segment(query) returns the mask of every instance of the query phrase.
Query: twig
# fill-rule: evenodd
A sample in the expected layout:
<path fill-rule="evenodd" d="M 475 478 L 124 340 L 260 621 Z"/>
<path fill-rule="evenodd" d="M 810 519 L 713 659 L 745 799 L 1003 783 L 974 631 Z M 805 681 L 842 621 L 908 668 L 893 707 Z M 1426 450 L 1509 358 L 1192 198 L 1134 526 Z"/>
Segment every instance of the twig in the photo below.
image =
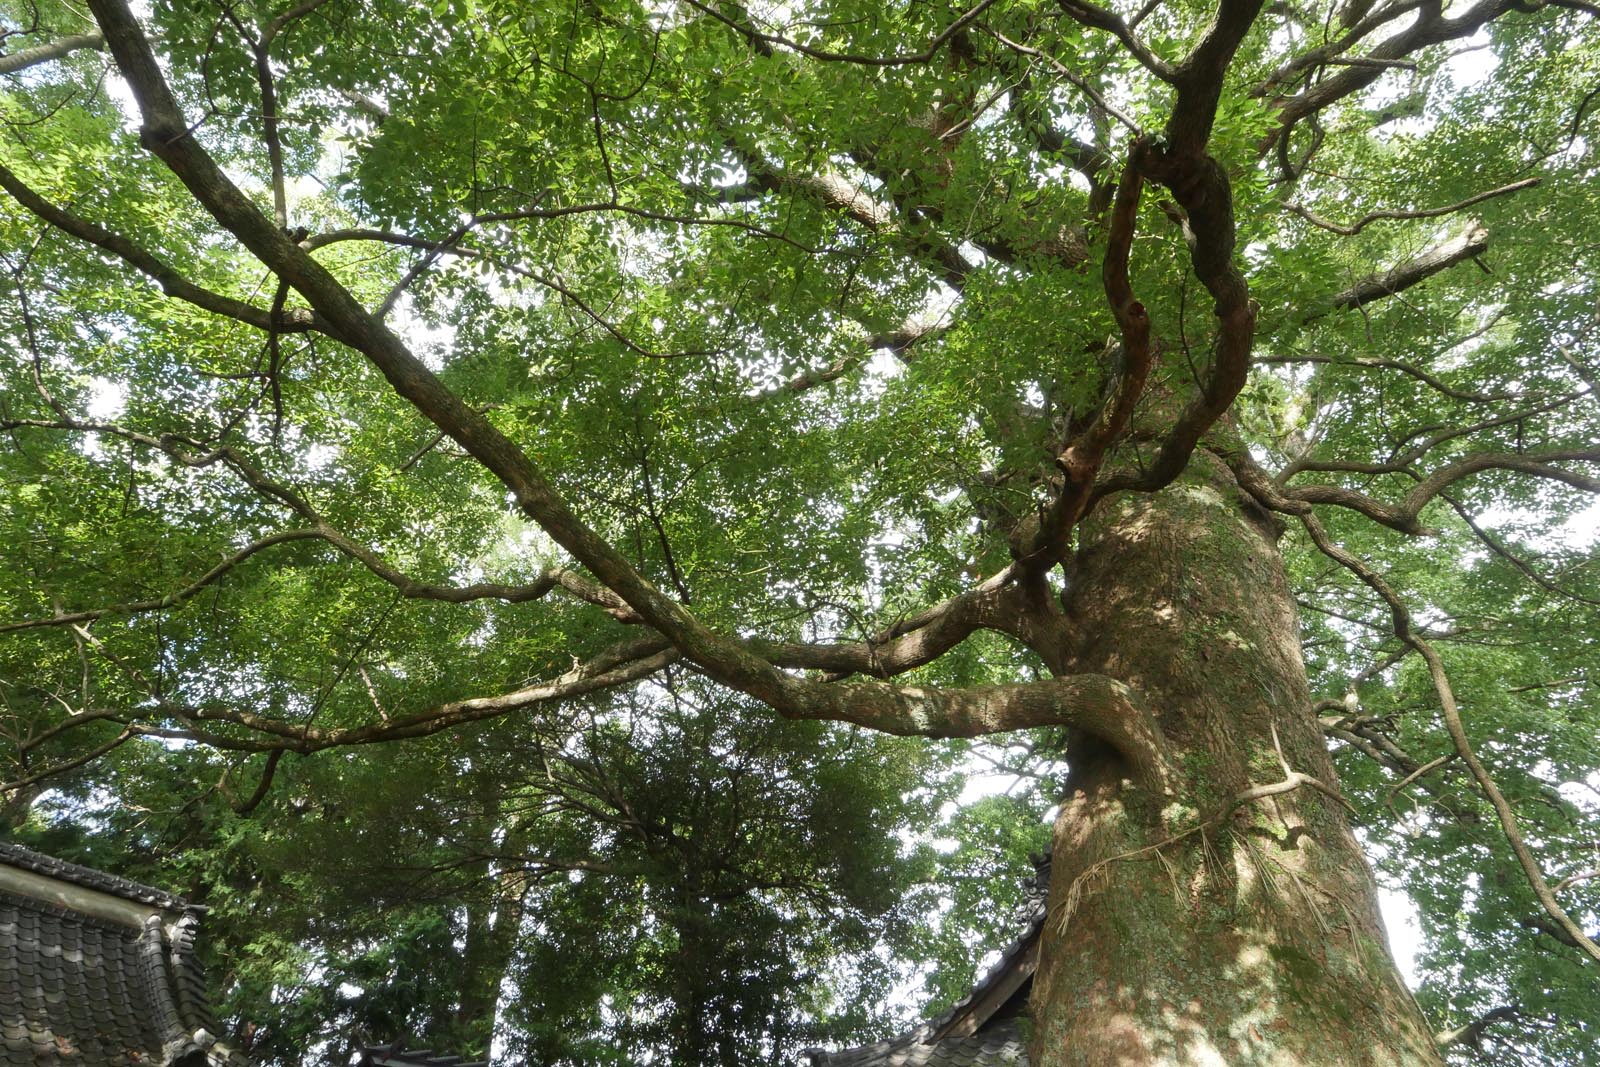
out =
<path fill-rule="evenodd" d="M 699 0 L 685 0 L 690 6 L 743 35 L 753 42 L 766 47 L 768 51 L 775 45 L 819 60 L 879 67 L 913 65 L 928 62 L 953 38 L 998 0 L 983 0 L 953 21 L 950 25 L 930 41 L 929 45 L 920 52 L 881 56 L 834 52 L 815 48 L 781 36 L 762 32 L 752 25 L 734 18 Z M 748 13 L 741 7 L 734 8 L 748 18 Z"/>
<path fill-rule="evenodd" d="M 1464 209 L 1493 198 L 1540 185 L 1543 179 L 1538 176 L 1480 193 L 1448 206 L 1429 209 L 1403 210 L 1393 209 L 1370 212 L 1352 224 L 1343 225 L 1318 216 L 1302 205 L 1291 203 L 1284 204 L 1283 209 L 1293 213 L 1320 228 L 1345 236 L 1354 236 L 1373 222 L 1384 220 L 1409 220 L 1441 217 Z"/>

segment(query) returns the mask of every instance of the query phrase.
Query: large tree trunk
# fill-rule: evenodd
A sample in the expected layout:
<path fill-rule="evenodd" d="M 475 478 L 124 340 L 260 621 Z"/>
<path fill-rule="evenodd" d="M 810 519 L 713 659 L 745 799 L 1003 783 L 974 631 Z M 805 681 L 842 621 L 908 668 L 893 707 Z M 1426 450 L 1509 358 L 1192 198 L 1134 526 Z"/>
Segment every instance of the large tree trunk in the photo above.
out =
<path fill-rule="evenodd" d="M 1084 737 L 1075 742 L 1073 777 L 1056 826 L 1051 903 L 1033 995 L 1034 1067 L 1437 1065 L 1441 1062 L 1423 1018 L 1395 968 L 1378 914 L 1374 880 L 1338 802 L 1308 783 L 1253 800 L 1241 794 L 1290 779 L 1287 768 L 1336 788 L 1335 776 L 1310 701 L 1292 601 L 1276 545 L 1275 523 L 1246 499 L 1220 461 L 1200 451 L 1185 476 L 1160 494 L 1109 498 L 1084 525 L 1065 600 L 1081 639 L 1075 668 L 1119 677 L 1144 691 L 1177 757 L 1171 794 L 1136 785 L 1113 754 Z"/>

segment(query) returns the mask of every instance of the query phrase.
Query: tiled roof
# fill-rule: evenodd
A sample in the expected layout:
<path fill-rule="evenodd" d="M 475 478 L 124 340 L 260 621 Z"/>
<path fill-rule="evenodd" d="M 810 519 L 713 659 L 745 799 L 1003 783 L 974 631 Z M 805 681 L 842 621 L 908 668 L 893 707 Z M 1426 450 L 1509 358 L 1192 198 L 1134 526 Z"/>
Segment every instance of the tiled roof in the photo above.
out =
<path fill-rule="evenodd" d="M 977 1035 L 925 1042 L 917 1031 L 892 1040 L 829 1054 L 814 1051 L 810 1053 L 813 1067 L 1014 1067 L 1028 1067 L 1026 1041 L 1013 1020 L 986 1027 Z"/>
<path fill-rule="evenodd" d="M 206 1003 L 204 981 L 193 949 L 199 911 L 171 894 L 0 842 L 0 1067 L 249 1067 L 246 1059 L 215 1039 L 217 1025 Z"/>
<path fill-rule="evenodd" d="M 401 1041 L 385 1045 L 364 1047 L 362 1051 L 361 1067 L 487 1067 L 486 1061 L 467 1061 L 459 1056 L 434 1053 L 431 1049 L 406 1050 Z"/>
<path fill-rule="evenodd" d="M 95 869 L 71 863 L 9 843 L 0 842 L 0 864 L 33 872 L 56 881 L 85 887 L 167 911 L 180 912 L 189 907 L 181 898 L 156 888 L 150 887 Z"/>
<path fill-rule="evenodd" d="M 820 1050 L 806 1050 L 813 1067 L 1028 1067 L 1026 1044 L 1014 1018 L 992 1019 L 998 1008 L 1026 994 L 1035 966 L 1038 937 L 1046 917 L 1050 867 L 1047 856 L 1035 860 L 1035 874 L 1026 884 L 1024 898 L 1014 919 L 1015 937 L 1002 948 L 1000 958 L 967 994 L 945 1012 L 892 1040 L 831 1053 Z"/>
<path fill-rule="evenodd" d="M 1000 958 L 966 995 L 955 1003 L 946 1012 L 923 1024 L 928 1035 L 947 1036 L 957 1022 L 979 1009 L 987 994 L 996 989 L 1019 970 L 1025 968 L 1030 978 L 1034 963 L 1032 954 L 1047 913 L 1047 896 L 1051 869 L 1048 856 L 1035 858 L 1035 874 L 1025 883 L 1024 896 L 1013 919 L 1012 928 L 1018 932 L 1001 950 Z"/>

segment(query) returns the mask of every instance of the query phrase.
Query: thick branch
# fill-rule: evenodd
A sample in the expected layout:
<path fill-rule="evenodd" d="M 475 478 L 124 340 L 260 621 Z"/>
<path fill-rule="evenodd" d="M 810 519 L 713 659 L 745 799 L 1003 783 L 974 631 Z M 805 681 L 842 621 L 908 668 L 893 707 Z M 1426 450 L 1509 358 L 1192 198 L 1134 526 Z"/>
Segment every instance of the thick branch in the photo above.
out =
<path fill-rule="evenodd" d="M 1249 295 L 1248 285 L 1233 258 L 1236 240 L 1231 184 L 1224 169 L 1208 155 L 1192 160 L 1174 159 L 1171 155 L 1147 150 L 1141 170 L 1168 186 L 1188 216 L 1192 267 L 1213 298 L 1218 330 L 1212 360 L 1203 380 L 1162 441 L 1154 460 L 1140 473 L 1122 472 L 1095 485 L 1089 504 L 1120 490 L 1155 491 L 1171 483 L 1185 468 L 1200 439 L 1226 411 L 1247 381 L 1258 307 Z"/>
<path fill-rule="evenodd" d="M 1178 68 L 1173 79 L 1179 91 L 1166 128 L 1168 143 L 1178 156 L 1199 156 L 1209 140 L 1228 67 L 1263 6 L 1264 0 L 1220 0 L 1214 20 L 1191 53 Z"/>
<path fill-rule="evenodd" d="M 745 164 L 756 183 L 770 191 L 793 191 L 808 197 L 826 208 L 853 220 L 871 233 L 894 237 L 902 242 L 908 252 L 938 264 L 941 280 L 959 292 L 975 267 L 958 248 L 925 229 L 910 230 L 903 223 L 901 212 L 889 202 L 876 198 L 859 184 L 838 173 L 796 174 L 757 160 L 746 159 Z"/>
<path fill-rule="evenodd" d="M 857 674 L 887 679 L 933 661 L 981 628 L 1008 634 L 1036 651 L 1056 674 L 1068 673 L 1070 664 L 1064 652 L 1070 642 L 1057 616 L 1034 611 L 1024 587 L 1018 582 L 1019 568 L 1012 564 L 976 587 L 900 621 L 866 640 L 852 643 L 818 644 L 748 640 L 746 645 L 780 667 L 826 671 L 835 680 Z"/>
<path fill-rule="evenodd" d="M 1383 26 L 1423 6 L 1429 0 L 1397 0 L 1365 15 L 1349 26 L 1343 35 L 1286 61 L 1275 72 L 1250 90 L 1253 97 L 1268 97 L 1277 87 L 1299 80 L 1298 76 L 1328 63 L 1332 58 L 1340 55 Z"/>
<path fill-rule="evenodd" d="M 740 17 L 731 17 L 714 6 L 695 0 L 687 0 L 690 6 L 743 35 L 763 54 L 772 55 L 775 46 L 819 60 L 869 66 L 889 67 L 924 64 L 931 60 L 942 48 L 997 1 L 983 0 L 960 16 L 931 40 L 927 47 L 917 53 L 904 53 L 887 56 L 836 52 L 815 48 L 782 36 L 757 30 L 743 6 L 727 4 Z"/>
<path fill-rule="evenodd" d="M 1462 261 L 1477 257 L 1487 250 L 1489 242 L 1487 229 L 1475 224 L 1464 233 L 1440 244 L 1418 256 L 1382 273 L 1365 278 L 1333 297 L 1330 304 L 1337 309 L 1354 309 L 1400 292 Z"/>
<path fill-rule="evenodd" d="M 1385 73 L 1387 66 L 1383 61 L 1401 59 L 1428 46 L 1469 36 L 1489 21 L 1514 8 L 1520 0 L 1483 0 L 1452 20 L 1442 17 L 1443 5 L 1439 0 L 1423 0 L 1417 20 L 1410 26 L 1377 45 L 1364 57 L 1378 62 L 1367 65 L 1353 65 L 1291 98 L 1279 102 L 1280 124 L 1267 139 L 1266 148 L 1298 121 L 1370 85 Z"/>
<path fill-rule="evenodd" d="M 979 629 L 994 612 L 999 590 L 986 583 L 925 613 L 918 625 L 901 634 L 877 635 L 874 639 L 855 643 L 813 644 L 753 640 L 746 642 L 752 649 L 779 666 L 824 671 L 839 677 L 859 674 L 886 679 L 933 661 Z"/>
<path fill-rule="evenodd" d="M 1139 784 L 1164 791 L 1171 770 L 1165 741 L 1155 724 L 1154 713 L 1130 685 L 1100 674 L 1079 674 L 1021 684 L 976 687 L 950 691 L 872 682 L 848 683 L 819 689 L 819 698 L 784 715 L 791 718 L 844 721 L 891 734 L 931 737 L 970 737 L 1047 725 L 1073 726 L 1110 743 L 1126 761 Z"/>
<path fill-rule="evenodd" d="M 1493 1009 L 1466 1025 L 1436 1034 L 1434 1040 L 1440 1051 L 1445 1051 L 1461 1045 L 1477 1045 L 1485 1031 L 1495 1023 L 1512 1020 L 1520 1017 L 1521 1013 L 1518 1008 L 1511 1006 L 1504 1006 Z"/>
<path fill-rule="evenodd" d="M 1117 39 L 1138 62 L 1163 81 L 1175 83 L 1180 72 L 1151 50 L 1122 18 L 1114 12 L 1084 0 L 1058 0 L 1059 6 L 1069 17 L 1086 26 L 1108 32 Z"/>
<path fill-rule="evenodd" d="M 1010 39 L 991 27 L 985 27 L 985 31 L 998 42 L 1019 55 L 1044 61 L 1056 75 L 1064 79 L 1089 98 L 1092 104 L 1127 127 L 1137 137 L 1143 132 L 1134 120 L 1112 104 L 1084 78 L 1047 53 Z M 1062 153 L 1069 141 L 1066 135 L 1046 124 L 1040 116 L 1035 116 L 1030 124 L 1045 150 Z M 1088 174 L 1093 172 L 1082 168 L 1089 166 L 1089 161 L 1097 159 L 1103 164 L 1102 156 L 1092 145 L 1073 143 L 1074 159 L 1080 161 L 1079 169 Z"/>
<path fill-rule="evenodd" d="M 1265 507 L 1281 513 L 1308 517 L 1314 504 L 1329 504 L 1353 510 L 1402 533 L 1422 535 L 1432 532 L 1419 523 L 1421 510 L 1457 481 L 1487 470 L 1506 470 L 1560 481 L 1587 492 L 1600 493 L 1600 479 L 1553 465 L 1565 461 L 1600 462 L 1600 448 L 1551 450 L 1538 453 L 1476 453 L 1461 458 L 1424 477 L 1398 504 L 1388 504 L 1345 487 L 1328 485 L 1279 486 L 1240 448 L 1218 450 L 1242 484 Z"/>
<path fill-rule="evenodd" d="M 564 282 L 527 267 L 500 261 L 494 254 L 474 246 L 459 243 L 475 224 L 469 221 L 445 237 L 436 241 L 397 232 L 365 228 L 345 229 L 312 236 L 300 241 L 301 248 L 311 250 L 349 241 L 369 241 L 422 250 L 426 253 L 389 292 L 375 314 L 380 318 L 387 317 L 404 293 L 441 254 L 489 263 L 509 274 L 527 279 L 558 294 L 580 310 L 582 315 L 630 351 L 645 358 L 679 358 L 717 354 L 710 350 L 659 352 L 645 347 L 629 336 L 592 306 L 590 302 Z"/>
<path fill-rule="evenodd" d="M 1123 170 L 1114 201 L 1102 270 L 1103 289 L 1122 333 L 1121 366 L 1107 388 L 1100 407 L 1087 426 L 1067 443 L 1054 462 L 1062 475 L 1060 489 L 1038 525 L 1037 533 L 1014 549 L 1035 573 L 1058 562 L 1069 532 L 1087 508 L 1093 486 L 1107 450 L 1127 426 L 1143 391 L 1151 364 L 1150 323 L 1145 307 L 1134 297 L 1128 273 L 1131 247 L 1144 178 L 1131 159 Z"/>
<path fill-rule="evenodd" d="M 641 680 L 677 661 L 678 653 L 671 649 L 650 651 L 651 641 L 619 644 L 555 679 L 492 697 L 472 698 L 444 703 L 412 716 L 345 728 L 325 728 L 290 722 L 232 708 L 160 706 L 151 714 L 179 719 L 185 726 L 173 728 L 112 713 L 86 713 L 75 718 L 73 725 L 109 719 L 127 723 L 116 738 L 95 748 L 87 758 L 80 757 L 0 785 L 0 794 L 70 770 L 136 736 L 190 739 L 223 750 L 250 752 L 292 751 L 305 754 L 335 747 L 380 743 L 431 735 L 466 723 L 495 718 L 540 704 L 562 701 Z M 206 723 L 246 728 L 254 737 L 206 729 Z"/>
<path fill-rule="evenodd" d="M 250 202 L 194 139 L 136 21 L 122 0 L 92 0 L 91 5 L 143 118 L 142 141 L 174 172 L 206 210 L 331 323 L 343 341 L 362 353 L 408 401 L 502 482 L 519 508 L 600 581 L 621 596 L 641 620 L 669 638 L 677 650 L 715 680 L 762 701 L 788 717 L 811 717 L 818 708 L 834 708 L 840 713 L 824 716 L 855 721 L 847 712 L 865 697 L 844 701 L 835 687 L 784 673 L 734 638 L 713 631 L 651 583 L 613 546 L 579 519 L 528 455 L 459 398 L 381 322 L 368 313 L 336 279 Z M 994 703 L 998 698 L 985 690 L 924 695 L 947 709 L 930 716 L 948 728 L 958 721 L 979 722 L 973 701 Z M 871 689 L 856 689 L 858 694 L 875 695 Z"/>
<path fill-rule="evenodd" d="M 321 538 L 317 531 L 297 529 L 272 534 L 252 542 L 226 558 L 190 584 L 163 597 L 110 605 L 102 608 L 60 613 L 55 615 L 0 624 L 0 634 L 25 630 L 91 623 L 109 615 L 129 615 L 169 609 L 181 605 L 218 581 L 255 554 L 279 544 Z"/>
<path fill-rule="evenodd" d="M 1410 467 L 1441 444 L 1503 426 L 1514 426 L 1532 417 L 1561 409 L 1584 393 L 1564 395 L 1526 408 L 1508 410 L 1473 424 L 1438 428 L 1431 432 L 1415 431 L 1397 443 L 1389 459 L 1379 462 L 1324 460 L 1303 457 L 1292 462 L 1276 475 L 1275 480 L 1280 484 L 1286 483 L 1300 473 L 1310 471 L 1355 473 L 1369 475 L 1404 473 L 1416 477 Z"/>
<path fill-rule="evenodd" d="M 1369 370 L 1393 370 L 1413 378 L 1447 397 L 1476 404 L 1498 404 L 1515 398 L 1511 393 L 1483 393 L 1457 388 L 1446 383 L 1440 377 L 1404 361 L 1385 358 L 1363 357 L 1338 358 L 1318 355 L 1258 356 L 1255 362 L 1259 364 L 1292 364 L 1299 363 L 1351 367 Z"/>
<path fill-rule="evenodd" d="M 1470 511 L 1459 501 L 1447 494 L 1441 494 L 1480 542 L 1530 580 L 1547 591 L 1559 596 L 1600 608 L 1600 599 L 1589 597 L 1560 585 L 1543 575 L 1524 559 L 1512 551 L 1488 530 L 1478 523 Z"/>
<path fill-rule="evenodd" d="M 1218 331 L 1210 365 L 1194 395 L 1177 418 L 1148 469 L 1140 475 L 1119 475 L 1095 487 L 1090 503 L 1121 489 L 1152 491 L 1168 485 L 1185 467 L 1201 437 L 1229 407 L 1247 380 L 1257 310 L 1242 272 L 1234 261 L 1236 237 L 1231 180 L 1223 166 L 1206 152 L 1227 68 L 1262 7 L 1262 0 L 1222 0 L 1212 24 L 1176 72 L 1177 97 L 1165 128 L 1164 146 L 1142 145 L 1134 158 L 1145 176 L 1166 186 L 1186 216 L 1191 262 L 1196 275 L 1213 298 Z"/>
<path fill-rule="evenodd" d="M 14 74 L 34 66 L 60 59 L 72 53 L 86 48 L 99 49 L 104 48 L 104 39 L 102 34 L 95 32 L 87 34 L 64 37 L 49 43 L 25 49 L 0 57 L 0 75 Z"/>
<path fill-rule="evenodd" d="M 539 600 L 558 587 L 577 599 L 599 607 L 621 622 L 638 622 L 638 618 L 616 594 L 583 578 L 568 568 L 549 568 L 532 582 L 516 585 L 483 581 L 462 587 L 420 582 L 391 567 L 381 555 L 331 526 L 309 502 L 286 485 L 271 481 L 247 459 L 228 446 L 201 455 L 188 451 L 175 436 L 154 437 L 115 425 L 87 422 L 14 419 L 0 421 L 0 430 L 28 428 L 94 433 L 118 438 L 159 451 L 185 466 L 200 470 L 221 462 L 237 472 L 259 495 L 285 506 L 311 524 L 310 528 L 284 531 L 259 539 L 224 560 L 192 584 L 164 597 L 0 625 L 0 632 L 91 622 L 108 615 L 136 614 L 176 607 L 227 575 L 236 566 L 263 549 L 291 541 L 322 540 L 359 563 L 407 598 L 459 604 L 486 599 L 523 603 Z"/>

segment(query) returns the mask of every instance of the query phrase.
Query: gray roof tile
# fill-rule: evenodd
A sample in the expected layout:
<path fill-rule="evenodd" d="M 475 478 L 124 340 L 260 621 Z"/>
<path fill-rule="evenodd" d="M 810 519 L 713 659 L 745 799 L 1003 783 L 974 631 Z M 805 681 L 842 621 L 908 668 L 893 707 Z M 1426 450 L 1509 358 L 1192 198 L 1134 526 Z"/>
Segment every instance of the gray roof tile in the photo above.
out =
<path fill-rule="evenodd" d="M 97 890 L 167 911 L 180 912 L 190 907 L 181 898 L 159 889 L 147 886 L 101 871 L 71 863 L 6 842 L 0 842 L 0 864 L 20 868 L 63 882 Z"/>
<path fill-rule="evenodd" d="M 1013 927 L 1018 933 L 1002 948 L 1000 958 L 968 993 L 942 1014 L 927 1021 L 920 1029 L 928 1035 L 936 1034 L 979 999 L 1005 976 L 1027 952 L 1042 928 L 1047 912 L 1047 896 L 1051 869 L 1048 856 L 1035 858 L 1035 873 L 1025 884 L 1024 896 L 1013 918 Z"/>
<path fill-rule="evenodd" d="M 971 1037 L 951 1038 L 925 1043 L 917 1031 L 892 1040 L 833 1053 L 811 1052 L 812 1067 L 1028 1067 L 1028 1059 L 1025 1041 L 1015 1022 L 1009 1020 L 991 1026 Z"/>
<path fill-rule="evenodd" d="M 1045 921 L 1050 871 L 1048 856 L 1035 859 L 1035 875 L 1026 883 L 1024 898 L 1014 919 L 1015 937 L 1003 947 L 999 961 L 952 1008 L 894 1039 L 831 1053 L 819 1049 L 806 1050 L 812 1067 L 1013 1067 L 1028 1067 L 1026 1044 L 1014 1019 L 990 1021 L 977 1017 L 978 1032 L 966 1037 L 939 1037 L 959 1016 L 975 1008 L 987 993 L 996 987 L 1018 967 L 1032 967 L 1029 953 Z M 996 1001 L 1012 994 L 1005 992 L 996 994 Z M 981 1011 L 992 1012 L 996 1006 L 992 1003 Z"/>
<path fill-rule="evenodd" d="M 7 843 L 0 843 L 0 867 L 12 867 L 49 880 L 12 879 L 0 891 L 0 1067 L 249 1067 L 244 1057 L 215 1041 L 216 1024 L 204 999 L 203 981 L 194 958 L 193 933 L 198 911 L 169 893 L 48 857 Z M 73 894 L 49 891 L 54 884 L 77 886 L 148 906 L 142 923 L 82 912 L 72 907 Z"/>
<path fill-rule="evenodd" d="M 403 1042 L 395 1042 L 384 1045 L 368 1046 L 362 1048 L 361 1067 L 488 1067 L 485 1061 L 465 1061 L 460 1056 L 437 1053 L 430 1049 L 406 1049 Z"/>

